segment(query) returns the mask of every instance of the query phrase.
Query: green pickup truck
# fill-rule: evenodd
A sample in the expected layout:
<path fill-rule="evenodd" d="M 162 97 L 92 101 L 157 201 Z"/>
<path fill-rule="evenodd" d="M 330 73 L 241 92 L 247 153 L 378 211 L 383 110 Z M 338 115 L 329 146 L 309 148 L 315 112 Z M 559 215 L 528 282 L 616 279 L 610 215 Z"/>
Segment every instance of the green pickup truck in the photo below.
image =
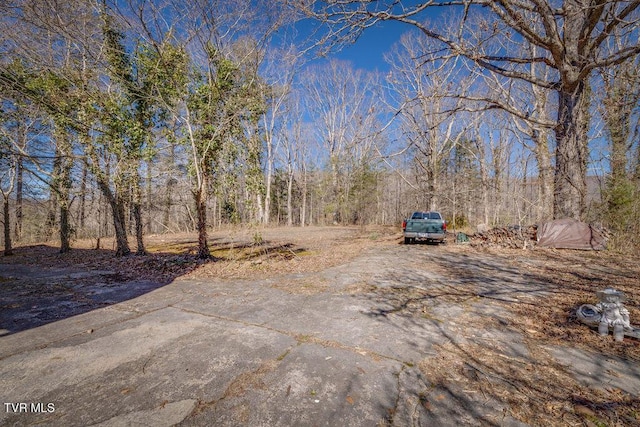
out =
<path fill-rule="evenodd" d="M 403 221 L 402 226 L 405 244 L 413 243 L 417 239 L 422 240 L 433 241 L 443 243 L 445 239 L 446 231 L 446 222 L 439 212 L 430 211 L 428 212 L 414 212 L 410 218 Z"/>

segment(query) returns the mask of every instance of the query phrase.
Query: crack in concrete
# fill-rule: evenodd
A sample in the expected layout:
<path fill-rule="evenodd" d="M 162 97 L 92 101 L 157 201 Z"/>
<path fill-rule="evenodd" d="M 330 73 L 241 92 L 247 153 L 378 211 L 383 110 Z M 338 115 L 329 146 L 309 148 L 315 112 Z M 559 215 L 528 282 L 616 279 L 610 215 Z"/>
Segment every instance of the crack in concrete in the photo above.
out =
<path fill-rule="evenodd" d="M 182 311 L 186 313 L 199 315 L 215 319 L 222 320 L 247 326 L 251 326 L 288 336 L 294 339 L 300 344 L 315 344 L 327 348 L 336 348 L 349 351 L 369 358 L 375 361 L 384 360 L 388 360 L 400 363 L 409 366 L 413 364 L 410 362 L 359 347 L 353 347 L 337 341 L 328 340 L 313 336 L 292 331 L 283 330 L 269 326 L 264 323 L 260 324 L 232 318 L 224 316 L 198 312 L 198 311 L 176 306 L 172 304 L 168 306 Z"/>
<path fill-rule="evenodd" d="M 260 389 L 266 389 L 266 385 L 262 381 L 263 377 L 269 373 L 275 371 L 282 361 L 293 347 L 290 347 L 284 354 L 275 359 L 271 359 L 264 362 L 256 369 L 245 371 L 234 377 L 228 384 L 223 394 L 219 398 L 206 401 L 199 399 L 193 410 L 184 418 L 185 420 L 194 418 L 212 407 L 213 411 L 218 405 L 224 401 L 240 397 L 245 395 L 249 389 L 253 390 Z"/>

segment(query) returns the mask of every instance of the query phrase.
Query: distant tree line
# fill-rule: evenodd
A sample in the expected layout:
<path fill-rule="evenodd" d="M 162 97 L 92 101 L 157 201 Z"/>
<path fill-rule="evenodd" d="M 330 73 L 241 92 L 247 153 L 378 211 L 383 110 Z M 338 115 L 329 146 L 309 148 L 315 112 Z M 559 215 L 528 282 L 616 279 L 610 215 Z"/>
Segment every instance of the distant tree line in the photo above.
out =
<path fill-rule="evenodd" d="M 9 0 L 0 4 L 0 179 L 4 251 L 10 255 L 13 243 L 58 239 L 61 252 L 71 250 L 73 239 L 115 236 L 117 256 L 145 252 L 144 235 L 185 231 L 198 233 L 198 256 L 209 257 L 208 230 L 228 224 L 278 224 L 296 226 L 320 224 L 397 224 L 413 210 L 439 209 L 453 228 L 513 224 L 524 225 L 564 217 L 600 222 L 614 231 L 617 246 L 623 246 L 629 233 L 640 233 L 640 88 L 639 1 L 450 1 L 406 4 L 365 1 L 284 2 L 137 0 L 71 0 L 64 2 Z M 319 60 L 312 55 L 355 40 L 362 31 L 388 19 L 404 23 L 408 30 L 387 54 L 388 73 L 356 69 L 350 63 L 333 59 Z M 295 33 L 294 24 L 304 19 L 317 23 L 309 39 Z M 429 22 L 427 11 L 446 8 L 446 24 Z"/>

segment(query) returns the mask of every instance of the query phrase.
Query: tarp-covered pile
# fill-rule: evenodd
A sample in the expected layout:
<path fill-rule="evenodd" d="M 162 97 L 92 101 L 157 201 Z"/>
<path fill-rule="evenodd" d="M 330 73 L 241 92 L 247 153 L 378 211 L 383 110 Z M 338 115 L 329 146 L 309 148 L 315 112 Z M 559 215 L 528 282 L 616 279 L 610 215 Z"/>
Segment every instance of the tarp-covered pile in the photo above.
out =
<path fill-rule="evenodd" d="M 566 249 L 595 250 L 602 250 L 606 249 L 606 239 L 601 231 L 589 224 L 572 219 L 562 219 L 544 223 L 538 230 L 538 239 L 537 246 L 544 247 Z"/>

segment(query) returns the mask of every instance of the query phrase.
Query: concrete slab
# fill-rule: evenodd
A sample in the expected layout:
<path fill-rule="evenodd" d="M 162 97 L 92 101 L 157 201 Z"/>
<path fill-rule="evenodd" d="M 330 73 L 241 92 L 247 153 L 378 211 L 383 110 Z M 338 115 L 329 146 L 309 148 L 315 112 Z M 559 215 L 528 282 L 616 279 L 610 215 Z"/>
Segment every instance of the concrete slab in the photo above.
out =
<path fill-rule="evenodd" d="M 560 347 L 548 347 L 551 354 L 573 374 L 579 382 L 590 387 L 602 389 L 612 387 L 623 391 L 633 396 L 640 396 L 640 360 L 626 360 L 616 357 L 606 356 L 593 352 L 587 352 L 579 349 Z M 611 344 L 615 345 L 612 336 L 602 338 L 611 340 Z"/>
<path fill-rule="evenodd" d="M 508 301 L 545 294 L 544 282 L 521 279 L 513 268 L 504 268 L 498 278 L 486 256 L 463 260 L 472 264 L 471 274 L 491 274 L 491 280 L 475 286 L 472 276 L 449 277 L 404 257 L 407 247 L 399 246 L 365 254 L 349 263 L 320 272 L 290 275 L 264 280 L 176 280 L 165 286 L 146 284 L 115 303 L 67 318 L 0 337 L 0 425 L 105 426 L 153 425 L 222 426 L 331 426 L 524 425 L 508 413 L 508 406 L 495 395 L 486 396 L 464 387 L 464 369 L 483 369 L 480 361 L 468 366 L 447 365 L 447 346 L 462 353 L 472 346 L 523 366 L 532 353 L 522 335 L 503 314 Z M 569 365 L 578 380 L 595 387 L 603 381 L 633 395 L 640 394 L 637 366 L 628 361 L 599 359 L 583 352 L 556 348 L 550 350 L 558 359 Z M 504 380 L 498 372 L 487 371 L 477 378 L 490 378 L 497 384 Z M 455 268 L 455 260 L 436 254 L 443 268 Z M 435 371 L 421 370 L 422 363 L 436 360 Z M 467 293 L 457 303 L 457 286 L 463 285 Z M 437 372 L 440 382 L 423 376 L 425 372 Z M 457 371 L 438 372 L 440 365 Z M 434 298 L 444 293 L 452 298 Z"/>

